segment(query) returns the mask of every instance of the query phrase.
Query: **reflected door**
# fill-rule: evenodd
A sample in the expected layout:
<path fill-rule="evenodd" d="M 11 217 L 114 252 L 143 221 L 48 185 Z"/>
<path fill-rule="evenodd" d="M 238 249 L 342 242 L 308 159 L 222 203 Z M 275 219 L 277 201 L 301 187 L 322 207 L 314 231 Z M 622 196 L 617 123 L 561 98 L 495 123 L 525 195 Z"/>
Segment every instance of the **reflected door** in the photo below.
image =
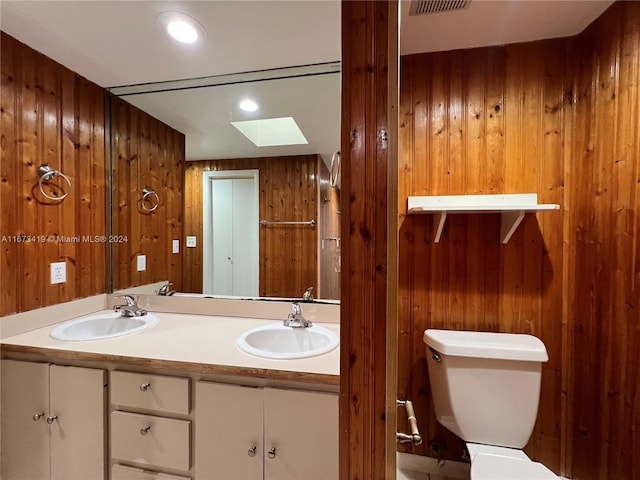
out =
<path fill-rule="evenodd" d="M 257 171 L 240 171 L 238 172 L 224 172 L 225 176 L 212 176 L 211 181 L 210 211 L 211 233 L 211 271 L 209 288 L 204 292 L 216 295 L 255 296 L 259 295 L 258 216 L 258 198 Z M 229 173 L 234 175 L 229 179 Z"/>

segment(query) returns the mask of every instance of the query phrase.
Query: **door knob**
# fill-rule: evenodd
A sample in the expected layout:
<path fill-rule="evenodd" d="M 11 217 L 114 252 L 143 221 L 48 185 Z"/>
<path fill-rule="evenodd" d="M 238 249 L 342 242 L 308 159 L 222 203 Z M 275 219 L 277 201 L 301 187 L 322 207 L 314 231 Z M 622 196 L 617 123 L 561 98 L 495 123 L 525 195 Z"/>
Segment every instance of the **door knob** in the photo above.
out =
<path fill-rule="evenodd" d="M 248 456 L 253 457 L 257 454 L 256 453 L 257 448 L 254 444 L 248 451 Z"/>
<path fill-rule="evenodd" d="M 270 459 L 272 459 L 276 458 L 276 448 L 274 447 L 272 447 L 268 452 L 267 454 Z"/>
<path fill-rule="evenodd" d="M 34 414 L 32 418 L 34 422 L 36 422 L 42 417 L 45 415 L 43 411 L 42 413 L 38 413 Z"/>
<path fill-rule="evenodd" d="M 53 424 L 53 422 L 59 417 L 56 415 L 54 416 L 48 416 L 46 420 L 47 424 Z"/>
<path fill-rule="evenodd" d="M 144 436 L 147 435 L 151 428 L 151 426 L 147 425 L 148 426 L 143 426 L 140 430 L 140 434 Z"/>

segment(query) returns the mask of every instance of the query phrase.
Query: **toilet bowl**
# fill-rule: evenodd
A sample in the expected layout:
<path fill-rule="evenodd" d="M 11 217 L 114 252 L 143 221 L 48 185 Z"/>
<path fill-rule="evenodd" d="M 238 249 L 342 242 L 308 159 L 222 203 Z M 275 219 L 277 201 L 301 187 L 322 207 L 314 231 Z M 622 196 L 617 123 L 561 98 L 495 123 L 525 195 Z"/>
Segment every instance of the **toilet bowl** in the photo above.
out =
<path fill-rule="evenodd" d="M 536 419 L 540 393 L 541 366 L 548 358 L 545 346 L 538 338 L 530 335 L 440 330 L 425 330 L 423 339 L 427 346 L 427 361 L 433 401 L 437 420 L 444 426 L 465 441 L 471 460 L 471 480 L 551 480 L 559 478 L 545 466 L 528 458 L 522 450 L 530 438 Z"/>

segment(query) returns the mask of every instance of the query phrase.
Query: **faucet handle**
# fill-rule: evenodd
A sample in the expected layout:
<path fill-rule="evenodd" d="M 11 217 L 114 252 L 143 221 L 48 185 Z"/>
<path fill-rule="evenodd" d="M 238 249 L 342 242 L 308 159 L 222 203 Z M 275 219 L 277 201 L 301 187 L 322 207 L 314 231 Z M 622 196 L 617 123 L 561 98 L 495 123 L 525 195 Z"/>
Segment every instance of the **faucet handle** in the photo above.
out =
<path fill-rule="evenodd" d="M 302 315 L 301 307 L 298 302 L 293 302 L 292 305 L 291 313 L 289 313 L 287 319 L 283 323 L 284 326 L 295 328 L 301 328 L 308 327 L 312 326 L 312 322 L 305 319 Z"/>
<path fill-rule="evenodd" d="M 126 306 L 136 306 L 137 304 L 137 297 L 135 297 L 131 295 L 117 295 L 113 297 L 116 298 L 123 298 L 125 302 Z"/>

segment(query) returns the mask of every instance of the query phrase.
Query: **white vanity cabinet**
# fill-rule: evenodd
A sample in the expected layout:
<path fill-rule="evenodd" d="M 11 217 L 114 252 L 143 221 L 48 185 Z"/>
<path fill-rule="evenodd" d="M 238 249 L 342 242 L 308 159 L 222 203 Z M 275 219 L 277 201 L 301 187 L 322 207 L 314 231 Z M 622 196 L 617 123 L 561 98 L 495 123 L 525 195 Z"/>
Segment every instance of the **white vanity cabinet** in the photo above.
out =
<path fill-rule="evenodd" d="M 233 480 L 243 480 L 262 479 L 264 450 L 263 435 L 263 389 L 206 382 L 196 382 L 196 445 L 195 463 L 197 478 Z"/>
<path fill-rule="evenodd" d="M 180 478 L 180 474 L 189 475 L 191 461 L 190 379 L 134 372 L 111 371 L 111 380 L 111 456 L 115 463 L 112 469 L 112 478 Z"/>
<path fill-rule="evenodd" d="M 2 414 L 1 419 L 1 477 L 6 480 L 19 479 L 106 479 L 105 444 L 105 371 L 101 369 L 63 366 L 43 363 L 3 359 L 0 365 Z"/>
<path fill-rule="evenodd" d="M 195 470 L 197 478 L 216 480 L 252 479 L 279 480 L 333 480 L 338 478 L 338 398 L 337 394 L 269 388 L 257 388 L 202 382 L 196 382 L 196 440 Z"/>

